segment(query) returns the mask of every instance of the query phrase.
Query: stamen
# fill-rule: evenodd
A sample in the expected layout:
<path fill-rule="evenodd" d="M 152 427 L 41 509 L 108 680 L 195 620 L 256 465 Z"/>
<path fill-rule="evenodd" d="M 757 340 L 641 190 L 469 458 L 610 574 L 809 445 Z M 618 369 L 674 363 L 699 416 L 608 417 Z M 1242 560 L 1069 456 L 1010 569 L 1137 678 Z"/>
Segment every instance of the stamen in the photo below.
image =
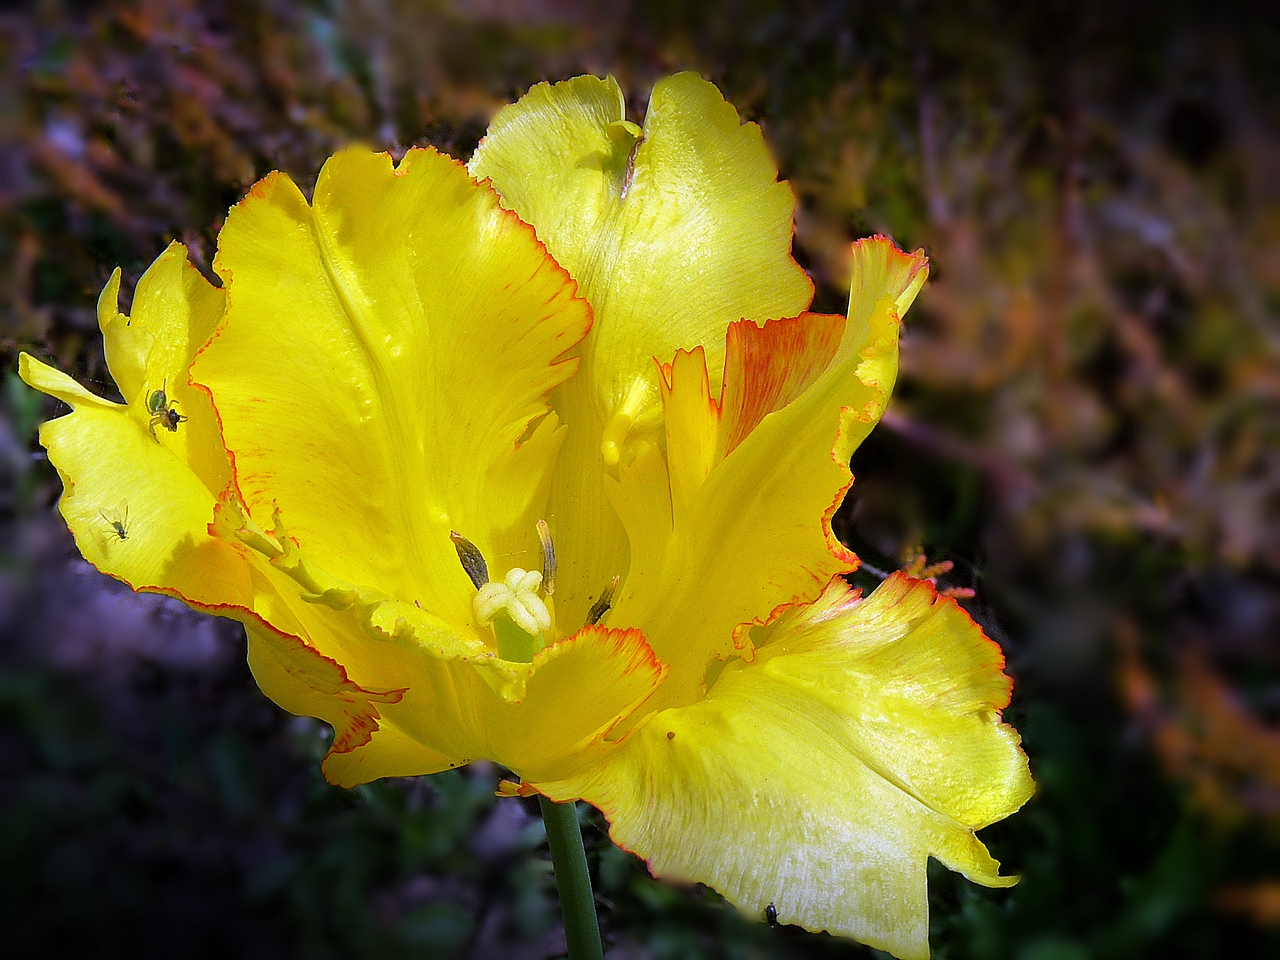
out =
<path fill-rule="evenodd" d="M 489 581 L 487 564 L 480 550 L 470 541 L 455 531 L 451 531 L 450 538 L 454 545 L 463 568 L 477 589 L 484 587 Z"/>
<path fill-rule="evenodd" d="M 620 577 L 615 575 L 596 601 L 590 607 L 587 617 L 587 625 L 593 625 L 599 622 L 611 607 L 613 598 L 620 581 Z"/>
<path fill-rule="evenodd" d="M 553 540 L 547 523 L 540 519 L 537 523 L 537 530 L 541 545 L 543 557 L 542 576 L 542 593 L 545 598 L 554 595 L 557 563 Z"/>

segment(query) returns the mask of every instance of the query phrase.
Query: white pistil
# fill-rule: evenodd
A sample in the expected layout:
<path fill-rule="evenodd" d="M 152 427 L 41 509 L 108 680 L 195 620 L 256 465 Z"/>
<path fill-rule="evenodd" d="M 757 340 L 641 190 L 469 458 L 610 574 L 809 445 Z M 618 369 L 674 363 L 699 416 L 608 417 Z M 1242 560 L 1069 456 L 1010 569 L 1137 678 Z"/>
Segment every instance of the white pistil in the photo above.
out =
<path fill-rule="evenodd" d="M 473 610 L 478 621 L 483 624 L 490 624 L 499 613 L 503 612 L 523 631 L 533 638 L 545 633 L 551 628 L 552 620 L 547 605 L 538 594 L 543 578 L 541 572 L 512 568 L 501 582 L 492 581 L 480 587 L 473 601 Z"/>

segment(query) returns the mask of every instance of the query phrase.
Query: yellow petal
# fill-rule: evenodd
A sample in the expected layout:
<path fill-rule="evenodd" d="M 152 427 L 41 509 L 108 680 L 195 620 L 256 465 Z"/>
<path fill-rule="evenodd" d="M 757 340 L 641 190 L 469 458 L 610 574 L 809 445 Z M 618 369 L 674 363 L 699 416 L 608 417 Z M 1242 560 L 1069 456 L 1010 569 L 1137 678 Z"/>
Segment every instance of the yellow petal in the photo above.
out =
<path fill-rule="evenodd" d="M 845 318 L 807 315 L 792 320 L 772 321 L 761 328 L 748 321 L 730 326 L 723 399 L 713 398 L 701 349 L 680 353 L 662 368 L 669 497 L 648 455 L 639 457 L 608 489 L 633 545 L 632 566 L 611 622 L 639 626 L 674 672 L 650 708 L 691 702 L 701 694 L 703 674 L 712 655 L 725 659 L 747 640 L 734 637 L 740 625 L 765 621 L 777 606 L 814 598 L 834 575 L 853 566 L 825 524 L 847 480 L 829 454 L 806 471 L 797 462 L 804 449 L 766 449 L 754 444 L 739 450 L 743 440 L 762 418 L 800 393 L 826 368 L 840 339 Z"/>
<path fill-rule="evenodd" d="M 451 623 L 472 625 L 472 586 L 459 564 L 448 533 L 458 529 L 490 556 L 534 567 L 539 548 L 534 529 L 562 432 L 545 401 L 546 393 L 573 373 L 577 362 L 559 358 L 587 332 L 591 312 L 527 226 L 500 207 L 493 191 L 475 184 L 460 165 L 432 150 L 412 150 L 397 167 L 388 156 L 353 148 L 330 159 L 319 176 L 312 206 L 282 173 L 268 176 L 232 211 L 222 231 L 215 266 L 228 288 L 227 321 L 195 363 L 194 376 L 211 390 L 234 462 L 237 487 L 251 515 L 264 525 L 277 503 L 293 536 L 319 565 L 343 579 L 422 606 Z"/>
<path fill-rule="evenodd" d="M 258 631 L 257 643 L 274 647 L 256 655 L 272 685 L 260 679 L 265 692 L 288 710 L 317 716 L 337 726 L 346 723 L 368 732 L 329 754 L 324 769 L 331 781 L 348 786 L 383 776 L 431 773 L 482 758 L 493 759 L 524 776 L 563 777 L 579 771 L 605 748 L 605 736 L 658 689 L 667 672 L 638 631 L 588 627 L 540 652 L 530 664 L 502 661 L 478 639 L 461 633 L 425 610 L 332 577 L 301 551 L 281 525 L 263 532 L 241 513 L 243 527 L 235 531 L 235 501 L 224 497 L 215 528 L 222 536 L 237 535 L 270 562 L 253 566 L 256 612 L 274 628 Z M 402 691 L 370 711 L 354 691 Z M 289 676 L 276 676 L 274 665 L 282 664 Z"/>
<path fill-rule="evenodd" d="M 878 771 L 929 805 L 974 830 L 1012 814 L 1030 795 L 1033 788 L 1017 732 L 999 721 L 999 711 L 1008 705 L 1012 683 L 1005 673 L 1003 654 L 953 598 L 938 596 L 932 583 L 895 572 L 864 600 L 841 580 L 835 581 L 815 604 L 786 610 L 771 626 L 755 630 L 757 657 L 767 673 L 804 688 L 837 711 L 859 705 L 848 721 L 863 754 Z"/>
<path fill-rule="evenodd" d="M 641 137 L 634 124 L 624 124 L 624 100 L 616 81 L 587 77 L 532 88 L 522 100 L 499 111 L 469 166 L 476 177 L 490 177 L 505 203 L 533 225 L 558 261 L 573 275 L 596 312 L 597 325 L 582 348 L 606 412 L 611 415 L 623 402 L 635 378 L 645 378 L 657 390 L 650 359 L 671 357 L 678 348 L 707 347 L 714 381 L 719 382 L 724 330 L 735 319 L 794 316 L 811 302 L 813 285 L 790 255 L 794 197 L 788 185 L 777 181 L 777 170 L 756 124 L 744 124 L 714 86 L 690 72 L 659 80 L 653 90 Z"/>
<path fill-rule="evenodd" d="M 206 528 L 213 514 L 214 498 L 192 470 L 149 436 L 147 428 L 124 407 L 94 397 L 65 375 L 24 354 L 20 357 L 20 375 L 29 385 L 74 405 L 72 413 L 41 425 L 40 439 L 65 486 L 58 506 L 83 556 L 98 569 L 122 580 L 135 589 L 169 593 L 206 608 L 225 603 L 250 604 L 249 580 L 237 553 L 209 536 Z"/>
<path fill-rule="evenodd" d="M 741 442 L 742 449 L 754 444 L 765 449 L 795 448 L 806 469 L 817 469 L 817 465 L 828 458 L 835 460 L 843 478 L 838 485 L 847 485 L 852 479 L 846 468 L 850 455 L 876 424 L 884 410 L 896 378 L 898 363 L 898 339 L 901 321 L 928 277 L 928 261 L 923 252 L 903 253 L 888 238 L 876 236 L 852 244 L 852 280 L 848 316 L 836 353 L 824 370 L 796 399 L 764 417 Z"/>
<path fill-rule="evenodd" d="M 254 614 L 278 632 L 302 638 L 322 656 L 338 662 L 353 682 L 366 689 L 401 687 L 415 657 L 422 652 L 440 660 L 456 659 L 478 661 L 496 659 L 480 638 L 454 628 L 417 605 L 394 600 L 385 593 L 333 577 L 300 549 L 277 509 L 271 529 L 265 531 L 251 519 L 231 489 L 220 497 L 210 531 L 221 541 L 237 549 L 249 565 L 253 582 Z M 412 636 L 415 649 L 387 642 Z"/>
<path fill-rule="evenodd" d="M 330 781 L 347 786 L 384 776 L 431 773 L 481 758 L 493 759 L 525 778 L 554 779 L 573 775 L 588 767 L 605 748 L 604 738 L 622 718 L 628 716 L 660 685 L 665 672 L 637 631 L 611 631 L 601 627 L 589 627 L 538 654 L 530 665 L 501 665 L 512 671 L 512 687 L 499 691 L 484 674 L 485 663 L 460 659 L 443 660 L 413 649 L 412 635 L 395 641 L 417 655 L 402 661 L 411 668 L 404 676 L 408 689 L 401 701 L 381 707 L 382 724 L 365 746 L 328 757 L 324 770 Z"/>
<path fill-rule="evenodd" d="M 726 376 L 720 407 L 722 421 L 717 437 L 717 460 L 722 459 L 738 447 L 765 416 L 785 407 L 801 396 L 829 367 L 841 341 L 846 323 L 843 317 L 808 313 L 793 319 L 771 321 L 760 327 L 746 321 L 731 324 L 726 336 L 727 368 L 732 375 Z"/>
<path fill-rule="evenodd" d="M 136 286 L 132 318 L 116 311 L 120 272 L 113 275 L 99 302 L 99 313 L 111 367 L 127 403 L 118 405 L 98 398 L 61 373 L 23 354 L 18 369 L 26 383 L 71 405 L 73 413 L 41 425 L 40 438 L 65 485 L 59 507 L 84 557 L 98 568 L 138 589 L 170 593 L 207 610 L 229 603 L 252 607 L 248 574 L 238 553 L 208 534 L 216 494 L 231 475 L 208 396 L 189 386 L 187 370 L 192 357 L 222 316 L 223 293 L 206 282 L 187 261 L 184 247 L 173 243 L 147 271 Z M 185 418 L 174 432 L 159 426 L 152 435 L 147 399 L 155 389 L 164 389 Z"/>
<path fill-rule="evenodd" d="M 362 708 L 353 708 L 350 725 L 344 718 L 354 686 L 331 675 L 342 670 L 312 651 L 298 637 L 308 635 L 288 604 L 304 608 L 295 584 L 282 575 L 272 582 L 271 569 L 261 556 L 218 534 L 218 495 L 227 502 L 230 471 L 208 394 L 189 385 L 187 367 L 222 317 L 224 297 L 191 267 L 181 246 L 174 243 L 143 275 L 135 292 L 132 317 L 118 312 L 119 270 L 114 274 L 99 300 L 99 316 L 110 366 L 129 404 L 114 404 L 94 396 L 63 374 L 23 354 L 19 372 L 30 385 L 72 405 L 73 413 L 42 425 L 40 437 L 65 484 L 59 506 L 86 560 L 135 588 L 174 595 L 199 609 L 232 617 L 246 624 L 250 640 L 250 662 L 265 689 L 288 707 L 304 712 L 315 698 L 295 703 L 285 679 L 294 676 L 335 694 L 345 706 L 318 712 L 340 732 L 335 749 L 362 742 L 360 730 L 371 725 Z M 153 426 L 147 400 L 158 389 L 187 417 L 175 431 Z M 263 635 L 274 637 L 275 657 L 264 657 Z M 314 621 L 305 625 L 330 640 Z"/>
<path fill-rule="evenodd" d="M 827 370 L 839 344 L 845 324 L 844 317 L 806 314 L 796 318 L 770 321 L 760 327 L 746 320 L 731 325 L 726 336 L 728 347 L 723 390 L 719 400 L 712 396 L 702 347 L 691 352 L 679 351 L 671 363 L 662 365 L 661 389 L 673 515 L 684 520 L 696 509 L 695 498 L 712 471 L 744 441 L 765 416 L 783 408 L 799 397 Z"/>
<path fill-rule="evenodd" d="M 339 664 L 321 655 L 299 638 L 275 631 L 265 626 L 248 624 L 247 628 L 249 665 L 259 686 L 267 696 L 292 713 L 323 719 L 335 729 L 330 755 L 348 753 L 369 743 L 382 718 L 378 707 L 399 702 L 405 693 L 404 689 L 371 693 L 352 682 Z"/>
<path fill-rule="evenodd" d="M 674 515 L 684 520 L 694 496 L 723 456 L 718 443 L 722 420 L 720 404 L 711 393 L 704 349 L 698 346 L 692 352 L 678 351 L 671 363 L 662 365 L 664 377 L 660 385 L 663 400 L 671 510 Z"/>
<path fill-rule="evenodd" d="M 851 453 L 881 415 L 896 373 L 899 318 L 925 279 L 925 257 L 900 253 L 888 240 L 877 238 L 855 244 L 854 298 L 848 319 L 810 314 L 759 326 L 746 322 L 730 326 L 722 397 L 715 400 L 699 353 L 682 353 L 662 369 L 670 499 L 635 488 L 656 483 L 648 458 L 636 459 L 645 469 L 624 469 L 609 493 L 633 546 L 631 567 L 610 622 L 639 627 L 673 672 L 649 710 L 692 702 L 699 696 L 709 659 L 751 653 L 741 625 L 766 622 L 781 606 L 815 599 L 835 574 L 855 568 L 857 559 L 835 539 L 829 523 L 853 479 L 847 466 Z M 634 544 L 647 540 L 642 560 Z"/>
<path fill-rule="evenodd" d="M 794 400 L 763 417 L 731 453 L 744 455 L 741 462 L 766 466 L 769 456 L 786 450 L 787 461 L 803 474 L 826 472 L 830 478 L 825 485 L 833 495 L 841 495 L 852 479 L 847 469 L 849 457 L 881 417 L 896 379 L 900 322 L 927 278 L 928 262 L 922 251 L 906 255 L 885 237 L 874 237 L 853 243 L 852 285 L 848 316 L 836 353 L 823 371 Z M 724 460 L 726 470 L 734 460 L 732 455 Z M 789 387 L 778 394 L 782 399 L 793 388 Z M 812 359 L 812 353 L 806 353 L 806 363 Z"/>
<path fill-rule="evenodd" d="M 174 241 L 141 277 L 135 290 L 131 316 L 118 311 L 120 272 L 117 268 L 98 300 L 98 315 L 108 366 L 133 416 L 146 427 L 153 439 L 187 463 L 212 493 L 219 493 L 230 480 L 230 469 L 207 394 L 189 383 L 189 369 L 193 358 L 223 318 L 225 293 L 207 282 L 188 260 L 186 248 Z M 153 424 L 147 402 L 156 390 L 162 390 L 177 413 L 185 418 L 173 431 Z"/>
<path fill-rule="evenodd" d="M 897 575 L 863 602 L 839 581 L 815 604 L 791 611 L 760 633 L 756 663 L 730 663 L 703 702 L 652 715 L 621 742 L 610 760 L 581 778 L 533 785 L 557 800 L 584 797 L 606 813 L 615 842 L 645 858 L 656 875 L 708 883 L 744 911 L 759 917 L 772 902 L 781 921 L 849 936 L 908 960 L 929 956 L 926 863 L 930 855 L 985 886 L 1008 886 L 1017 878 L 1003 877 L 972 829 L 1018 808 L 1033 790 L 1016 733 L 998 720 L 1009 693 L 998 650 L 952 601 L 938 599 L 930 584 Z"/>
<path fill-rule="evenodd" d="M 617 723 L 650 697 L 664 679 L 667 671 L 637 629 L 615 630 L 589 625 L 573 636 L 543 651 L 535 658 L 523 701 L 503 717 L 501 725 L 494 733 L 495 756 L 511 760 L 506 765 L 515 772 L 531 779 L 556 779 L 573 764 L 581 765 L 580 752 L 600 744 Z"/>
<path fill-rule="evenodd" d="M 790 255 L 794 198 L 788 185 L 777 181 L 777 170 L 756 124 L 743 124 L 713 85 L 687 72 L 662 80 L 654 87 L 642 132 L 625 118 L 623 95 L 613 78 L 581 77 L 553 85 L 541 84 L 496 116 L 470 165 L 475 176 L 491 178 L 504 203 L 536 227 L 539 237 L 574 277 L 595 311 L 596 324 L 581 348 L 583 366 L 578 377 L 554 393 L 555 407 L 571 430 L 556 470 L 549 517 L 561 557 L 558 603 L 566 623 L 582 623 L 590 603 L 612 576 L 625 573 L 628 561 L 626 538 L 602 494 L 605 466 L 632 459 L 638 448 L 633 438 L 653 433 L 661 414 L 654 357 L 667 361 L 678 349 L 705 346 L 713 384 L 719 385 L 725 327 L 738 319 L 794 316 L 812 300 L 812 284 Z"/>

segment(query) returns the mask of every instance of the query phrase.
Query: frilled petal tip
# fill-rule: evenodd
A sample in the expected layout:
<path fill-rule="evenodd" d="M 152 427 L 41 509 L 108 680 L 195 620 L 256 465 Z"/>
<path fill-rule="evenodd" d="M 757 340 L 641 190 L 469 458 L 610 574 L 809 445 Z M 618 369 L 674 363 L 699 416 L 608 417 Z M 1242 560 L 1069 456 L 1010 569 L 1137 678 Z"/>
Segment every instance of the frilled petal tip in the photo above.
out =
<path fill-rule="evenodd" d="M 660 686 L 666 671 L 637 631 L 613 630 L 592 626 L 542 652 L 522 675 L 518 698 L 502 697 L 472 663 L 422 661 L 403 695 L 364 715 L 377 722 L 348 749 L 332 751 L 325 764 L 325 776 L 338 785 L 350 786 L 384 776 L 421 774 L 454 767 L 478 758 L 493 759 L 526 778 L 538 780 L 572 776 L 593 766 L 606 747 L 605 738 L 620 721 L 631 714 Z M 342 713 L 351 696 L 347 690 L 322 690 L 327 710 Z M 295 698 L 289 710 L 317 715 L 318 704 L 305 704 Z M 441 698 L 436 692 L 445 682 L 457 692 L 458 702 Z"/>
<path fill-rule="evenodd" d="M 211 393 L 234 464 L 237 489 L 250 515 L 264 524 L 277 504 L 307 555 L 336 576 L 405 599 L 474 634 L 472 585 L 457 562 L 449 531 L 461 530 L 487 554 L 510 557 L 515 565 L 538 549 L 533 526 L 544 507 L 551 471 L 564 434 L 546 395 L 573 374 L 578 360 L 567 356 L 592 325 L 590 308 L 526 223 L 502 207 L 491 188 L 476 183 L 461 164 L 431 149 L 413 149 L 397 164 L 387 155 L 353 147 L 330 158 L 319 175 L 311 202 L 285 174 L 270 174 L 233 210 L 221 232 L 215 265 L 229 292 L 226 320 L 195 362 L 191 376 Z"/>
<path fill-rule="evenodd" d="M 119 270 L 114 273 L 98 302 L 108 364 L 126 402 L 120 405 L 95 396 L 62 373 L 23 353 L 18 374 L 31 386 L 70 405 L 73 412 L 42 424 L 39 437 L 64 485 L 59 507 L 84 557 L 102 571 L 128 583 L 133 589 L 168 593 L 204 610 L 234 604 L 251 606 L 248 576 L 235 553 L 207 535 L 216 493 L 228 480 L 230 469 L 207 396 L 191 386 L 186 373 L 191 359 L 223 316 L 224 297 L 188 263 L 185 247 L 172 243 L 143 274 L 134 293 L 132 316 L 118 312 Z M 172 411 L 176 418 L 160 418 L 157 411 Z"/>
<path fill-rule="evenodd" d="M 560 611 L 573 622 L 583 622 L 593 595 L 627 564 L 626 538 L 602 492 L 606 473 L 632 460 L 641 442 L 657 440 L 662 414 L 654 357 L 667 362 L 678 349 L 705 345 L 713 382 L 719 383 L 726 327 L 734 321 L 798 315 L 812 301 L 813 285 L 791 254 L 794 195 L 778 173 L 758 125 L 743 122 L 713 84 L 688 72 L 655 83 L 642 127 L 626 119 L 624 95 L 614 78 L 580 77 L 554 84 L 540 84 L 495 116 L 469 167 L 475 176 L 490 179 L 505 205 L 533 225 L 556 259 L 572 273 L 595 313 L 595 327 L 579 348 L 582 372 L 555 392 L 555 409 L 571 428 L 557 467 L 548 514 L 562 553 Z"/>
<path fill-rule="evenodd" d="M 813 283 L 791 256 L 793 192 L 777 178 L 777 168 L 757 124 L 743 122 L 714 85 L 693 73 L 681 73 L 656 82 L 642 128 L 626 120 L 623 93 L 614 79 L 585 76 L 554 84 L 540 84 L 495 116 L 469 167 L 477 177 L 490 178 L 506 204 L 537 229 L 539 237 L 577 280 L 596 311 L 599 322 L 584 348 L 592 359 L 590 374 L 608 413 L 615 412 L 639 379 L 656 388 L 650 359 L 701 343 L 709 346 L 714 379 L 719 379 L 724 329 L 736 319 L 793 316 L 809 305 Z"/>
<path fill-rule="evenodd" d="M 1009 692 L 999 651 L 954 601 L 938 597 L 931 584 L 896 575 L 865 600 L 838 580 L 816 603 L 791 609 L 758 633 L 756 662 L 729 664 L 701 703 L 657 713 L 632 732 L 598 768 L 566 781 L 530 785 L 556 800 L 584 797 L 605 812 L 615 842 L 646 859 L 655 875 L 707 883 L 747 913 L 758 917 L 773 903 L 780 921 L 852 937 L 907 960 L 929 957 L 926 861 L 931 856 L 987 886 L 1008 886 L 1017 878 L 1003 877 L 973 830 L 1016 810 L 1034 790 L 1016 732 L 998 719 Z"/>
<path fill-rule="evenodd" d="M 751 656 L 747 627 L 769 622 L 782 607 L 815 599 L 834 575 L 855 569 L 858 558 L 835 537 L 830 524 L 852 482 L 848 458 L 881 417 L 896 376 L 901 318 L 928 275 L 923 253 L 905 254 L 883 236 L 855 243 L 850 318 L 808 313 L 759 325 L 747 320 L 732 323 L 727 330 L 723 384 L 718 390 L 703 348 L 677 352 L 671 362 L 657 365 L 664 414 L 665 450 L 643 449 L 605 488 L 631 542 L 631 566 L 616 609 L 617 621 L 640 627 L 674 672 L 656 702 L 667 708 L 699 698 L 709 660 Z"/>
<path fill-rule="evenodd" d="M 220 501 L 212 532 L 223 540 L 236 540 L 253 559 L 257 622 L 250 622 L 251 664 L 263 690 L 287 711 L 324 718 L 339 733 L 323 768 L 330 781 L 347 787 L 385 776 L 419 775 L 456 767 L 480 758 L 493 759 L 525 777 L 552 779 L 573 775 L 591 764 L 615 726 L 639 708 L 661 685 L 668 671 L 637 630 L 613 630 L 592 624 L 540 651 L 529 664 L 502 660 L 490 647 L 424 609 L 334 577 L 297 545 L 277 508 L 273 528 L 264 531 L 246 515 L 229 492 Z"/>

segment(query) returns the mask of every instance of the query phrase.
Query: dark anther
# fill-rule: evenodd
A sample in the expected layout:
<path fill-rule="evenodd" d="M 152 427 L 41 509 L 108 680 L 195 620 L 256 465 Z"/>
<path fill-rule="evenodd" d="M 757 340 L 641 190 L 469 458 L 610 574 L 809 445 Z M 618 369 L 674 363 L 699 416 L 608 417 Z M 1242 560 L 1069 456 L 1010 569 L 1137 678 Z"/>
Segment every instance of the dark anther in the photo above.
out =
<path fill-rule="evenodd" d="M 474 585 L 478 589 L 482 587 L 489 582 L 489 577 L 487 564 L 480 550 L 470 541 L 455 531 L 451 531 L 450 538 L 454 545 L 463 568 Z"/>
<path fill-rule="evenodd" d="M 588 612 L 587 619 L 587 625 L 597 624 L 610 608 L 614 594 L 621 578 L 615 575 L 609 584 L 602 592 L 600 596 L 592 605 Z"/>
<path fill-rule="evenodd" d="M 548 524 L 543 520 L 539 520 L 536 526 L 541 545 L 543 557 L 542 574 L 543 580 L 541 589 L 544 597 L 548 597 L 554 594 L 557 563 L 553 542 Z"/>

